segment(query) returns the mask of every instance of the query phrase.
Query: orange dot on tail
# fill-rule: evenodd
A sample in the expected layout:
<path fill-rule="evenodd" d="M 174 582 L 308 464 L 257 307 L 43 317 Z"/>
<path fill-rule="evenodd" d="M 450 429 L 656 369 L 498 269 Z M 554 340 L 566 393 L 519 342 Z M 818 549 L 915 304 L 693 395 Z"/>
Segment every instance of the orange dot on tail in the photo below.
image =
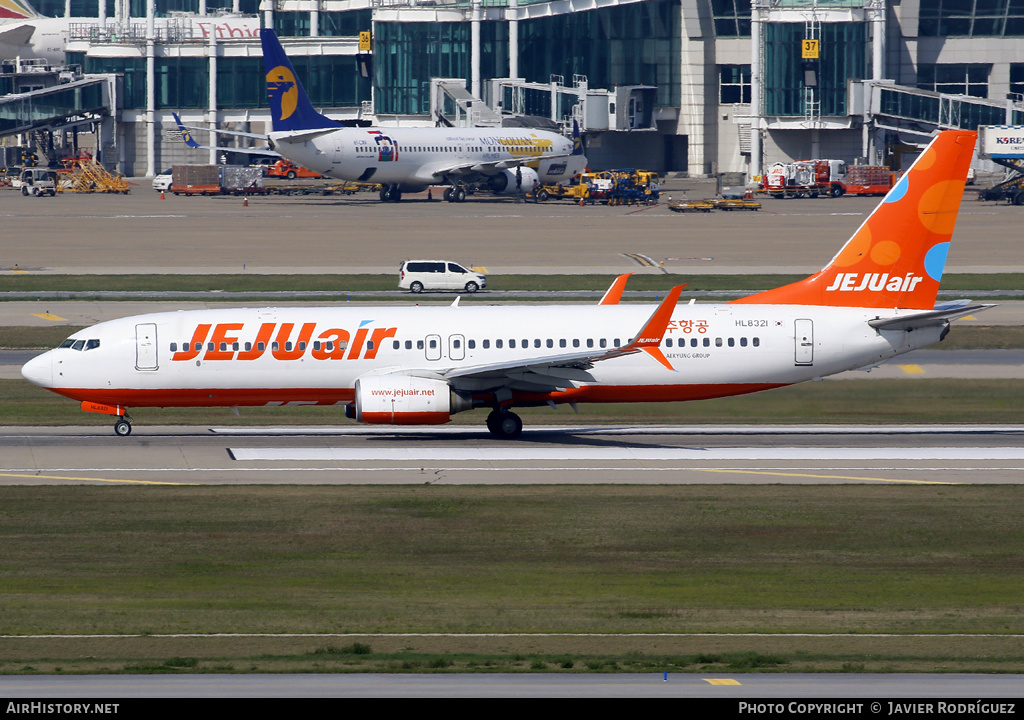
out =
<path fill-rule="evenodd" d="M 918 205 L 918 214 L 923 225 L 932 232 L 942 235 L 947 235 L 953 232 L 965 184 L 964 180 L 944 180 L 929 187 L 922 195 Z"/>
<path fill-rule="evenodd" d="M 895 263 L 899 258 L 901 254 L 901 249 L 898 243 L 886 240 L 878 243 L 871 249 L 870 256 L 873 261 L 880 266 L 889 266 Z"/>
<path fill-rule="evenodd" d="M 925 153 L 920 156 L 914 167 L 917 170 L 927 170 L 933 166 L 938 156 L 933 147 L 929 146 Z"/>
<path fill-rule="evenodd" d="M 848 267 L 862 260 L 869 251 L 871 243 L 871 229 L 866 225 L 864 225 L 833 260 L 832 265 L 836 267 Z"/>

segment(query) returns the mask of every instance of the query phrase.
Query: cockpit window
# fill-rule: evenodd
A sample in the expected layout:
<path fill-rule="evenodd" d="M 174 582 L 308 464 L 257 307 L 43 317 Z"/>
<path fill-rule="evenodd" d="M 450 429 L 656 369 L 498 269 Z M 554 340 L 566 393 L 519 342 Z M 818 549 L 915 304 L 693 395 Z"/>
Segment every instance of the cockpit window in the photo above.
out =
<path fill-rule="evenodd" d="M 100 339 L 89 339 L 86 343 L 85 350 L 89 350 L 97 348 L 100 346 Z"/>
<path fill-rule="evenodd" d="M 72 346 L 73 350 L 79 351 L 83 350 L 86 340 L 76 340 Z"/>
<path fill-rule="evenodd" d="M 75 341 L 73 338 L 68 338 L 59 345 L 58 348 L 71 348 Z"/>

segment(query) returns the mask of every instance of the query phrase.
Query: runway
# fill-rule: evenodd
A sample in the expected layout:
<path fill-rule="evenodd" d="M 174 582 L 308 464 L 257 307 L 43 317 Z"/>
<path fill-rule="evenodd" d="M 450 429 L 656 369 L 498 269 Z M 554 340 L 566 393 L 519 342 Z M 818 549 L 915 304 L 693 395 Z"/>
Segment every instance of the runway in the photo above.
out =
<path fill-rule="evenodd" d="M 593 484 L 908 484 L 977 483 L 1019 484 L 1024 474 L 1024 426 L 934 426 L 641 426 L 552 426 L 527 428 L 518 442 L 500 442 L 477 426 L 405 429 L 352 427 L 322 428 L 140 427 L 128 438 L 115 437 L 107 428 L 5 428 L 0 433 L 0 485 L 127 484 L 179 484 L 212 485 L 258 484 L 399 485 L 419 484 L 476 485 Z"/>

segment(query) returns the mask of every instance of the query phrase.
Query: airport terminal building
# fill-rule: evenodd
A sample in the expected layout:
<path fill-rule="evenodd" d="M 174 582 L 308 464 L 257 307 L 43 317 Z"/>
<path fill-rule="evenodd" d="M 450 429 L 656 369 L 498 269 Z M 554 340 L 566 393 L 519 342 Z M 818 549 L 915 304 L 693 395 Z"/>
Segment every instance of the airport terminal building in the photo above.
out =
<path fill-rule="evenodd" d="M 532 115 L 568 132 L 574 121 L 582 127 L 592 167 L 643 167 L 662 172 L 760 174 L 771 162 L 818 156 L 899 167 L 902 153 L 914 151 L 935 128 L 1024 123 L 1024 0 L 595 0 L 35 0 L 39 14 L 70 18 L 66 62 L 85 74 L 67 79 L 54 70 L 54 83 L 75 88 L 75 93 L 38 83 L 25 91 L 26 68 L 5 60 L 0 85 L 0 132 L 29 134 L 89 125 L 98 130 L 101 160 L 128 175 L 152 175 L 174 163 L 199 163 L 217 159 L 210 151 L 189 150 L 182 142 L 170 113 L 179 112 L 187 124 L 262 132 L 270 129 L 260 44 L 252 28 L 274 27 L 315 106 L 333 118 L 385 125 L 510 124 Z M 23 97 L 27 91 L 44 94 L 34 104 Z M 248 15 L 248 24 L 226 20 Z"/>

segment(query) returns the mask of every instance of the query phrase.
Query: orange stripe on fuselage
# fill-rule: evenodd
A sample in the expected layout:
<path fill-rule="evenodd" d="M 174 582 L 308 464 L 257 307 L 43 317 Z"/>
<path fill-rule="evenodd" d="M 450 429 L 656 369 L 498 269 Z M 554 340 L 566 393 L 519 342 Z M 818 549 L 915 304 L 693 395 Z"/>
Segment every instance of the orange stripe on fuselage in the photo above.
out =
<path fill-rule="evenodd" d="M 350 388 L 231 388 L 127 389 L 95 388 L 61 388 L 52 391 L 75 400 L 127 407 L 204 407 L 263 406 L 272 404 L 295 403 L 326 405 L 349 404 L 355 401 L 354 390 Z M 724 383 L 718 384 L 660 385 L 594 385 L 548 393 L 514 392 L 512 404 L 544 404 L 550 400 L 559 403 L 575 402 L 586 403 L 669 402 L 706 399 L 751 393 L 783 386 L 785 383 Z M 485 399 L 489 396 L 484 393 L 477 396 Z"/>

